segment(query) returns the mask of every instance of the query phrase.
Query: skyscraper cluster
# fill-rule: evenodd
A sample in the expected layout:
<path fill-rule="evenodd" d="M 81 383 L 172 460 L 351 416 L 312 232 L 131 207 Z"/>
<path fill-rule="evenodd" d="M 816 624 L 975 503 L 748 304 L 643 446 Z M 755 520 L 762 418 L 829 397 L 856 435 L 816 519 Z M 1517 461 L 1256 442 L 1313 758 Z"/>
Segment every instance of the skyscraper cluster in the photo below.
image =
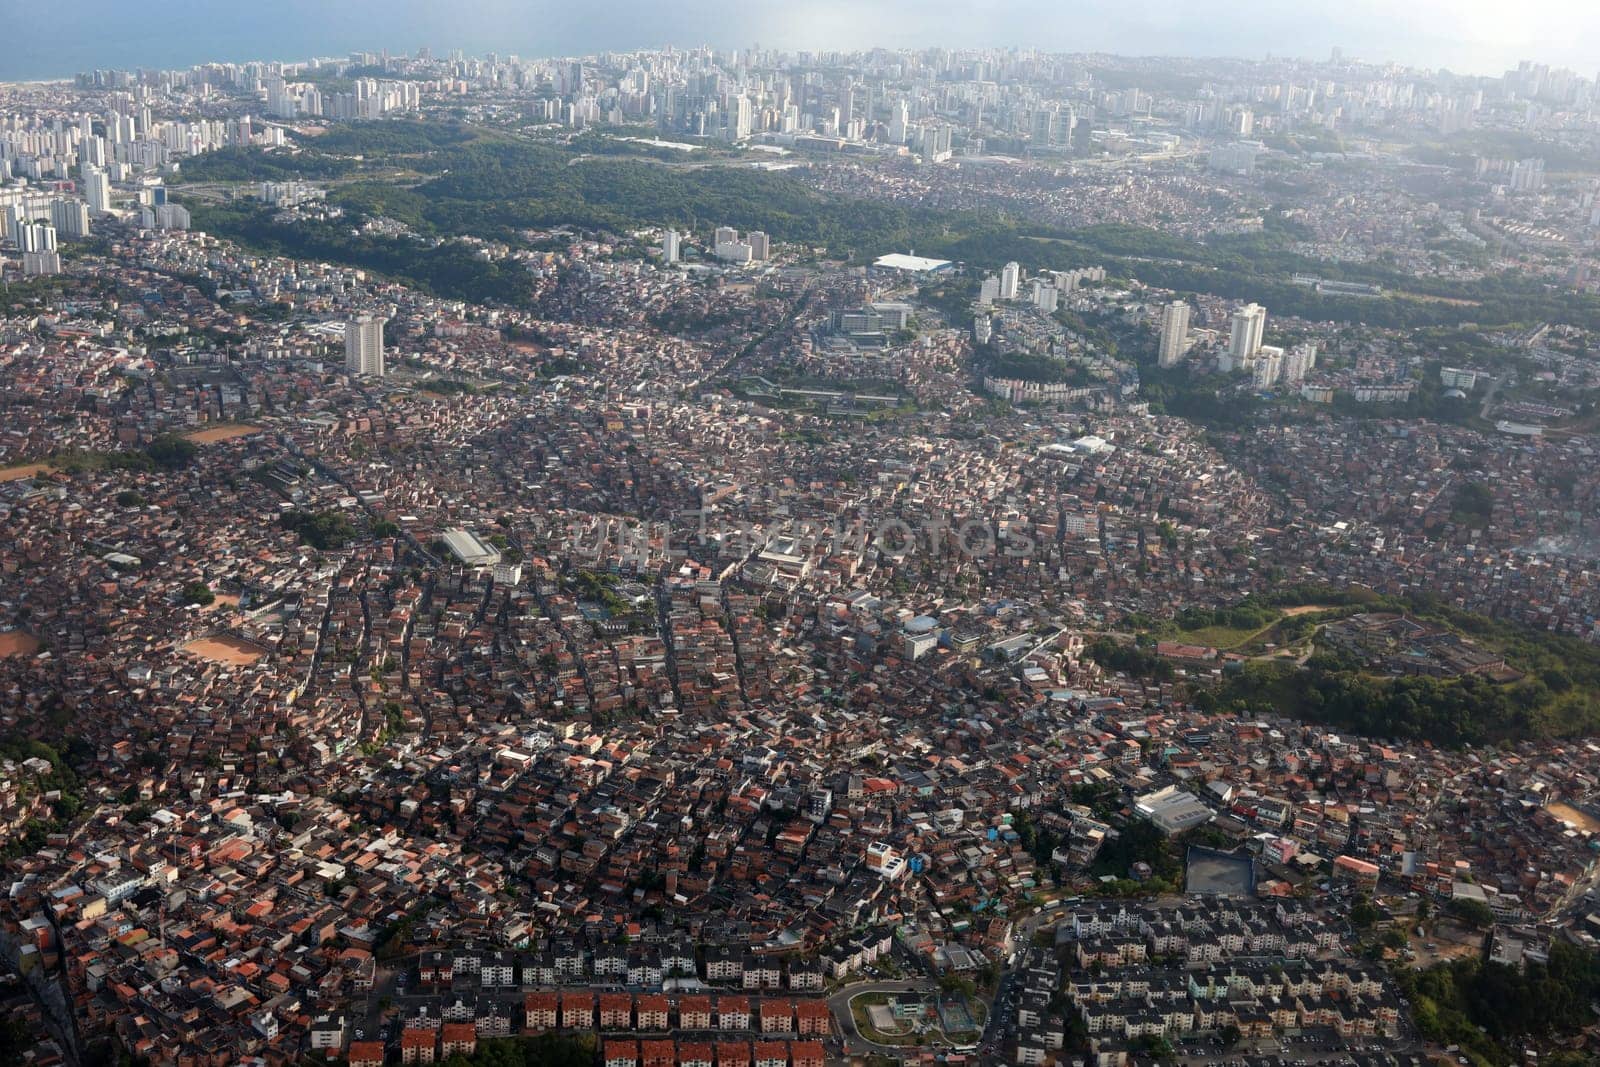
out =
<path fill-rule="evenodd" d="M 750 231 L 742 240 L 737 229 L 723 225 L 715 230 L 713 238 L 713 254 L 721 261 L 735 263 L 764 262 L 770 258 L 770 241 L 768 235 L 761 231 Z"/>

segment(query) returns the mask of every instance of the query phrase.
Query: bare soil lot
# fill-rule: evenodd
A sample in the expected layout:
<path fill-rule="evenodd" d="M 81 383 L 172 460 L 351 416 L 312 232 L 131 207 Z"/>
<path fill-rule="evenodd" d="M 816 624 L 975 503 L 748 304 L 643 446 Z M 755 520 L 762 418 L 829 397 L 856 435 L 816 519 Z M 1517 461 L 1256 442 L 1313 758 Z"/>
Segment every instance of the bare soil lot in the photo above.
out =
<path fill-rule="evenodd" d="M 181 650 L 211 661 L 236 666 L 248 666 L 264 658 L 265 652 L 254 644 L 228 635 L 217 635 L 188 642 Z"/>
<path fill-rule="evenodd" d="M 0 632 L 0 658 L 15 656 L 30 656 L 42 649 L 42 643 L 38 638 L 23 629 Z"/>
<path fill-rule="evenodd" d="M 245 423 L 227 423 L 201 429 L 184 435 L 186 440 L 199 445 L 218 443 L 247 436 L 261 432 L 261 427 Z"/>

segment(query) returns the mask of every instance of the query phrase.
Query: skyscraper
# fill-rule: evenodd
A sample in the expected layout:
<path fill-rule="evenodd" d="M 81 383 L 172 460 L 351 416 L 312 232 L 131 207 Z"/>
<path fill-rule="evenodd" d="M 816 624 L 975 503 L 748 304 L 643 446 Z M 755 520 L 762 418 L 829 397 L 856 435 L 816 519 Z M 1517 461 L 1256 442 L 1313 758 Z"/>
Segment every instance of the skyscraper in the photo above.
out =
<path fill-rule="evenodd" d="M 1280 381 L 1285 354 L 1281 348 L 1274 346 L 1261 346 L 1251 366 L 1253 382 L 1256 388 L 1270 388 Z"/>
<path fill-rule="evenodd" d="M 1251 303 L 1236 310 L 1232 317 L 1229 347 L 1219 364 L 1219 369 L 1228 372 L 1247 366 L 1259 351 L 1263 342 L 1266 312 L 1261 306 Z"/>
<path fill-rule="evenodd" d="M 20 227 L 17 242 L 21 252 L 52 252 L 57 250 L 57 231 L 52 224 L 40 222 L 26 222 Z"/>
<path fill-rule="evenodd" d="M 383 331 L 383 321 L 371 316 L 364 315 L 345 322 L 345 372 L 352 377 L 358 376 L 383 377 L 385 373 Z"/>
<path fill-rule="evenodd" d="M 748 138 L 753 131 L 753 106 L 749 97 L 741 93 L 734 100 L 730 115 L 729 140 L 742 140 Z"/>
<path fill-rule="evenodd" d="M 58 231 L 65 236 L 75 238 L 84 238 L 90 236 L 90 221 L 89 208 L 84 202 L 76 200 L 58 200 L 52 204 L 52 220 Z"/>
<path fill-rule="evenodd" d="M 1013 300 L 1017 298 L 1020 289 L 1021 271 L 1020 264 L 1014 260 L 1004 265 L 1001 276 L 999 298 L 1005 300 Z"/>
<path fill-rule="evenodd" d="M 109 178 L 103 170 L 91 167 L 87 169 L 85 180 L 85 193 L 89 208 L 94 212 L 104 214 L 111 210 L 111 194 Z"/>
<path fill-rule="evenodd" d="M 889 142 L 896 144 L 902 144 L 906 142 L 909 130 L 909 115 L 907 102 L 903 100 L 896 101 L 888 131 Z"/>
<path fill-rule="evenodd" d="M 751 257 L 753 261 L 766 261 L 770 255 L 770 243 L 768 235 L 761 231 L 750 231 L 745 238 L 751 249 Z"/>
<path fill-rule="evenodd" d="M 662 263 L 667 264 L 672 264 L 680 261 L 681 250 L 680 248 L 681 238 L 677 230 L 670 228 L 663 234 L 662 245 Z"/>
<path fill-rule="evenodd" d="M 1035 278 L 1032 285 L 1031 300 L 1035 307 L 1048 314 L 1052 314 L 1058 309 L 1060 292 L 1055 286 L 1048 284 L 1039 278 Z"/>
<path fill-rule="evenodd" d="M 1299 384 L 1315 365 L 1317 350 L 1316 344 L 1307 342 L 1293 346 L 1284 358 L 1283 363 L 1281 381 L 1290 384 Z"/>
<path fill-rule="evenodd" d="M 1171 367 L 1180 361 L 1188 349 L 1188 329 L 1191 309 L 1188 303 L 1180 300 L 1168 304 L 1162 309 L 1159 354 L 1159 367 Z"/>
<path fill-rule="evenodd" d="M 1035 145 L 1048 146 L 1054 142 L 1056 134 L 1057 114 L 1049 108 L 1040 108 L 1032 113 L 1032 140 Z"/>

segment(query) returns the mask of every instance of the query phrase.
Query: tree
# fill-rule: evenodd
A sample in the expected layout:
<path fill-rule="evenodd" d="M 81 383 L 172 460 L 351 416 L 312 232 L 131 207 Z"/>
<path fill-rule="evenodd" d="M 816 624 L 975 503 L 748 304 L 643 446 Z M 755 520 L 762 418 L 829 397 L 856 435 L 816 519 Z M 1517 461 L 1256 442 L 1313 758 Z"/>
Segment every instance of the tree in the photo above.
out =
<path fill-rule="evenodd" d="M 1485 931 L 1494 925 L 1494 914 L 1487 904 L 1481 901 L 1469 898 L 1451 899 L 1446 908 L 1450 914 L 1472 928 Z"/>
<path fill-rule="evenodd" d="M 340 511 L 322 511 L 311 513 L 296 510 L 284 513 L 279 522 L 286 528 L 295 531 L 304 542 L 321 551 L 341 548 L 355 536 L 355 530 L 349 519 Z"/>
<path fill-rule="evenodd" d="M 203 581 L 197 580 L 188 583 L 184 586 L 181 594 L 182 602 L 187 605 L 210 606 L 215 600 L 215 595 L 209 586 Z"/>
<path fill-rule="evenodd" d="M 170 470 L 177 470 L 188 466 L 198 451 L 198 446 L 186 439 L 171 433 L 156 437 L 145 450 L 145 453 L 156 466 Z"/>

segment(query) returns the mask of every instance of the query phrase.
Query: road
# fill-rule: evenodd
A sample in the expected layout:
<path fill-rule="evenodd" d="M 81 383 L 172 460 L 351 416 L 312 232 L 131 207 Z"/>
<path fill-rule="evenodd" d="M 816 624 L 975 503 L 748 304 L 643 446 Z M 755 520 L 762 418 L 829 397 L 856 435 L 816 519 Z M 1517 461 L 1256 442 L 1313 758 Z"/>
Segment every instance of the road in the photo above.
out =
<path fill-rule="evenodd" d="M 926 978 L 906 981 L 867 982 L 845 986 L 828 998 L 828 1003 L 843 1039 L 844 1051 L 854 1055 L 897 1055 L 905 1049 L 901 1046 L 882 1045 L 864 1038 L 857 1029 L 850 1004 L 853 999 L 862 995 L 876 993 L 892 994 L 907 993 L 930 994 L 938 992 L 936 984 Z"/>

